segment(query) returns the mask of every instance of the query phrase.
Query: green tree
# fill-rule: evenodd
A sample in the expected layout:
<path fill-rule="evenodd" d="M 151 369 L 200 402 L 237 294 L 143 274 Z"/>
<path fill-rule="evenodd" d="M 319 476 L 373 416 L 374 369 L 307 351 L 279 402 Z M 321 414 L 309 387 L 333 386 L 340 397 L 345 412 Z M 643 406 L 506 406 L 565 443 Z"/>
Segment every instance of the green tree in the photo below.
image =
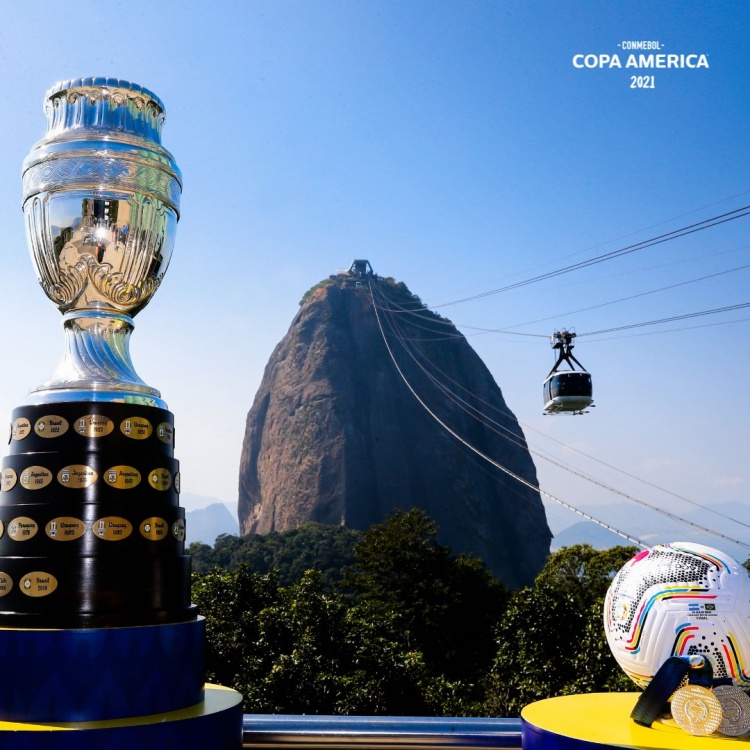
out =
<path fill-rule="evenodd" d="M 450 681 L 476 682 L 489 666 L 495 649 L 492 631 L 506 604 L 508 595 L 504 586 L 491 575 L 481 559 L 469 556 L 453 556 L 449 548 L 437 543 L 437 526 L 421 509 L 397 511 L 383 523 L 373 526 L 365 533 L 354 551 L 354 564 L 345 577 L 345 582 L 355 594 L 356 601 L 373 616 L 392 618 L 399 624 L 404 643 L 409 650 L 422 652 L 426 667 L 435 675 L 441 675 Z"/>
<path fill-rule="evenodd" d="M 342 598 L 324 593 L 320 574 L 309 570 L 299 581 L 280 590 L 278 599 L 259 613 L 260 638 L 257 645 L 263 652 L 263 660 L 258 662 L 263 671 L 249 675 L 240 688 L 246 698 L 246 703 L 258 710 L 299 714 L 303 713 L 322 714 L 335 713 L 339 694 L 338 682 L 346 666 L 346 653 L 342 646 L 347 636 L 346 605 Z"/>
<path fill-rule="evenodd" d="M 351 540 L 311 526 L 295 535 L 267 535 L 263 540 L 220 537 L 215 548 L 236 567 L 232 570 L 215 569 L 194 576 L 193 599 L 206 619 L 208 679 L 237 688 L 245 697 L 244 711 L 262 713 L 418 715 L 517 715 L 523 706 L 539 698 L 568 693 L 632 688 L 609 654 L 602 624 L 602 602 L 612 576 L 636 550 L 626 547 L 599 552 L 584 544 L 553 554 L 532 587 L 514 593 L 508 602 L 508 592 L 488 572 L 481 559 L 453 554 L 437 542 L 437 526 L 421 510 L 400 511 L 360 536 L 343 591 L 336 590 L 319 570 L 297 573 L 307 561 L 328 560 L 332 538 L 346 547 Z M 251 552 L 271 570 L 261 574 L 242 562 Z M 283 585 L 275 562 L 297 578 Z"/>
<path fill-rule="evenodd" d="M 297 583 L 287 587 L 279 587 L 273 575 L 258 575 L 243 566 L 232 572 L 218 570 L 194 577 L 193 597 L 207 621 L 207 670 L 209 679 L 233 687 L 243 693 L 245 712 L 263 713 L 432 715 L 439 711 L 439 691 L 435 689 L 419 652 L 410 652 L 401 641 L 399 628 L 392 618 L 369 618 L 342 596 L 325 591 L 320 574 L 308 570 Z"/>
<path fill-rule="evenodd" d="M 484 709 L 488 715 L 517 716 L 525 705 L 538 699 L 578 692 L 632 689 L 632 685 L 618 667 L 606 643 L 602 621 L 604 597 L 613 576 L 637 550 L 633 547 L 617 547 L 599 552 L 588 545 L 577 545 L 560 550 L 551 556 L 532 587 L 514 593 L 497 631 L 497 654 L 487 682 L 487 698 Z"/>
<path fill-rule="evenodd" d="M 244 565 L 235 571 L 224 571 L 217 569 L 210 573 L 193 575 L 192 598 L 206 620 L 206 659 L 207 677 L 209 681 L 229 686 L 235 686 L 246 683 L 248 675 L 255 675 L 260 668 L 265 657 L 261 641 L 262 629 L 260 613 L 280 600 L 280 592 L 274 574 L 262 575 L 253 573 Z"/>
<path fill-rule="evenodd" d="M 333 279 L 328 278 L 323 280 L 319 282 L 304 293 L 299 303 L 300 307 L 304 305 L 316 291 L 320 288 L 327 287 L 337 282 Z"/>
<path fill-rule="evenodd" d="M 241 537 L 223 534 L 217 537 L 213 548 L 202 543 L 193 543 L 187 549 L 192 558 L 194 572 L 207 573 L 217 566 L 227 570 L 234 570 L 244 563 L 252 571 L 263 574 L 276 569 L 278 582 L 283 585 L 289 585 L 301 578 L 306 570 L 316 570 L 320 572 L 326 589 L 331 590 L 341 579 L 343 569 L 353 562 L 353 550 L 363 532 L 339 526 L 330 526 L 309 522 L 297 528 L 283 532 L 272 532 L 262 535 L 252 534 Z"/>
<path fill-rule="evenodd" d="M 588 544 L 580 544 L 563 548 L 551 555 L 547 563 L 535 581 L 535 587 L 545 588 L 570 594 L 578 604 L 585 605 L 604 598 L 614 576 L 620 569 L 639 550 L 632 546 L 617 546 L 603 550 L 597 550 Z"/>
<path fill-rule="evenodd" d="M 392 615 L 375 615 L 366 608 L 354 606 L 349 609 L 347 617 L 349 629 L 346 645 L 350 668 L 342 679 L 342 690 L 338 706 L 340 713 L 362 715 L 440 715 L 442 706 L 441 697 L 433 687 L 435 680 L 426 667 L 421 652 L 412 650 L 404 643 L 403 634 L 397 618 Z"/>
<path fill-rule="evenodd" d="M 585 628 L 585 616 L 570 595 L 557 595 L 548 588 L 524 588 L 515 593 L 498 629 L 498 650 L 488 681 L 485 711 L 488 715 L 505 716 L 519 716 L 522 708 L 529 703 L 538 699 L 563 694 L 565 685 L 574 677 L 570 670 L 576 668 L 575 659 L 578 649 L 577 639 Z"/>

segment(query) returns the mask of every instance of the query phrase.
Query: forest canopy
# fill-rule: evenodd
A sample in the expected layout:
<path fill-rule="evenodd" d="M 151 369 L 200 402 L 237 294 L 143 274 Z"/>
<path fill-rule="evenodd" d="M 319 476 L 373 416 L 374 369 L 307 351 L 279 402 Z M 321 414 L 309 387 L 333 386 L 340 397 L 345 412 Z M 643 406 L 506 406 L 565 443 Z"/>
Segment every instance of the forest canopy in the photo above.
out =
<path fill-rule="evenodd" d="M 290 533 L 243 537 L 220 536 L 213 548 L 195 543 L 189 547 L 194 559 L 193 599 L 206 619 L 208 680 L 233 687 L 244 695 L 244 711 L 262 713 L 455 716 L 518 716 L 526 703 L 566 693 L 634 689 L 609 652 L 602 627 L 603 599 L 612 577 L 637 550 L 627 546 L 598 551 L 587 545 L 576 545 L 552 554 L 533 586 L 511 592 L 489 572 L 480 558 L 455 554 L 437 541 L 437 525 L 421 510 L 399 511 L 364 533 L 309 523 Z"/>

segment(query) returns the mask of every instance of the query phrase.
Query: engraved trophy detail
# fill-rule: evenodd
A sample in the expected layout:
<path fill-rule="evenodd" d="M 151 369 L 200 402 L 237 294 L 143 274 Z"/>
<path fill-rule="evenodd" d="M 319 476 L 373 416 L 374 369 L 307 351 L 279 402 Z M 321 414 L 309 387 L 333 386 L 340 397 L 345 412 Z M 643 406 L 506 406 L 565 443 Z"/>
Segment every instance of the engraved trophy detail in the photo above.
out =
<path fill-rule="evenodd" d="M 26 403 L 46 403 L 64 401 L 118 401 L 166 408 L 158 390 L 141 381 L 131 361 L 128 345 L 135 314 L 147 304 L 159 286 L 167 268 L 174 243 L 182 184 L 181 174 L 171 154 L 161 146 L 161 130 L 165 117 L 164 105 L 156 95 L 141 86 L 114 78 L 94 77 L 63 81 L 46 92 L 47 134 L 33 146 L 23 165 L 23 208 L 30 252 L 42 290 L 64 315 L 65 355 L 50 380 L 31 391 Z"/>

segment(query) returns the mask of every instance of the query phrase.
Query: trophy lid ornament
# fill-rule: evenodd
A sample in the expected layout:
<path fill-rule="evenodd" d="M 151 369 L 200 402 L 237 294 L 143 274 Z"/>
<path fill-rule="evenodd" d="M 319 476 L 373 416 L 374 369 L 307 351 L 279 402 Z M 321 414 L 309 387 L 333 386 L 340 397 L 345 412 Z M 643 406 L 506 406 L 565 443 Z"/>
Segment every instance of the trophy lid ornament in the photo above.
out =
<path fill-rule="evenodd" d="M 161 131 L 165 118 L 164 105 L 156 95 L 140 85 L 115 78 L 89 77 L 59 82 L 46 93 L 44 107 L 47 120 L 47 134 L 33 146 L 23 165 L 23 208 L 30 254 L 42 289 L 62 313 L 66 342 L 64 358 L 50 380 L 30 392 L 29 403 L 66 400 L 127 401 L 165 407 L 157 390 L 141 381 L 131 362 L 128 345 L 133 326 L 132 317 L 146 305 L 157 290 L 169 264 L 178 222 L 182 177 L 172 155 L 161 144 Z"/>

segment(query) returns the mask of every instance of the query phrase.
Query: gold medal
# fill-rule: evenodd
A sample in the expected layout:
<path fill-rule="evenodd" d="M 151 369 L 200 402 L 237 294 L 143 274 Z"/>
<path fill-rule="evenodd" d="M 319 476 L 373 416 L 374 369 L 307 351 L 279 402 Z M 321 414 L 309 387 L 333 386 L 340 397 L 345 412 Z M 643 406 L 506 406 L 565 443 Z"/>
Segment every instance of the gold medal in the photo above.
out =
<path fill-rule="evenodd" d="M 719 700 L 710 689 L 697 685 L 689 685 L 676 691 L 672 697 L 671 706 L 672 715 L 677 724 L 685 731 L 694 735 L 709 735 L 717 730 L 722 720 L 722 709 Z"/>
<path fill-rule="evenodd" d="M 740 736 L 750 731 L 750 698 L 740 686 L 730 685 L 721 685 L 714 688 L 714 692 L 721 705 L 723 717 L 718 729 L 720 733 L 730 736 Z"/>

